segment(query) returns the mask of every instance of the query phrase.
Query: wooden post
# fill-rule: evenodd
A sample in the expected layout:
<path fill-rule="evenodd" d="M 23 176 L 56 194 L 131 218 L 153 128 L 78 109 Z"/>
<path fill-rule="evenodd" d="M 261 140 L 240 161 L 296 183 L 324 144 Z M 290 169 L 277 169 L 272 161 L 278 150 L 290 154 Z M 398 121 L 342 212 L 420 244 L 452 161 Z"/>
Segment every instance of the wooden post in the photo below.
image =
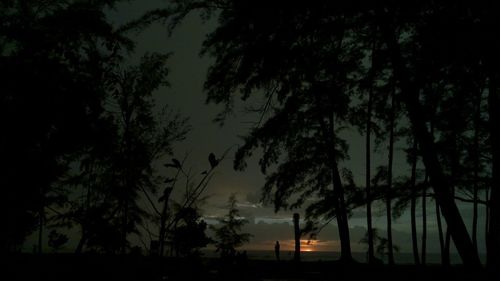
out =
<path fill-rule="evenodd" d="M 295 239 L 295 245 L 294 260 L 296 261 L 300 261 L 300 236 L 301 236 L 299 224 L 299 219 L 300 217 L 298 213 L 294 213 L 293 216 L 294 229 Z"/>

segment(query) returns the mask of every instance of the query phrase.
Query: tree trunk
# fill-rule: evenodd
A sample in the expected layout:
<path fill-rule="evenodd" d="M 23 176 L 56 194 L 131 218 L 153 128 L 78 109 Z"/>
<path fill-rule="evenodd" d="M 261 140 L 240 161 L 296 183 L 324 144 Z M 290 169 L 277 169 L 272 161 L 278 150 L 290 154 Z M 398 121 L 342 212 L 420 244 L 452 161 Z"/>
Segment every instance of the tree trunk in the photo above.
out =
<path fill-rule="evenodd" d="M 438 230 L 439 239 L 440 247 L 441 261 L 443 266 L 445 264 L 444 251 L 445 251 L 444 246 L 444 238 L 443 229 L 442 225 L 440 208 L 436 200 L 435 202 L 436 218 Z"/>
<path fill-rule="evenodd" d="M 479 188 L 478 184 L 479 178 L 479 134 L 481 101 L 481 97 L 482 89 L 478 92 L 474 117 L 474 140 L 473 157 L 474 161 L 473 190 L 473 210 L 472 233 L 472 239 L 475 250 L 478 251 L 477 238 L 478 212 Z"/>
<path fill-rule="evenodd" d="M 485 223 L 484 228 L 486 249 L 487 253 L 489 248 L 488 245 L 489 226 L 490 216 L 489 197 L 489 190 L 491 190 L 487 187 L 485 191 L 485 202 L 487 202 L 486 206 L 485 207 L 486 211 L 485 209 L 486 216 L 485 214 Z M 488 257 L 488 252 L 487 255 Z"/>
<path fill-rule="evenodd" d="M 126 202 L 126 199 L 125 199 L 122 217 L 122 235 L 121 239 L 122 239 L 121 243 L 120 252 L 121 255 L 125 255 L 127 246 L 127 242 L 128 218 L 128 202 Z"/>
<path fill-rule="evenodd" d="M 43 186 L 40 186 L 40 190 L 39 188 L 40 193 L 40 197 L 39 216 L 38 246 L 38 254 L 42 254 L 43 252 L 43 246 L 42 248 L 43 242 L 43 229 L 45 221 L 45 190 Z"/>
<path fill-rule="evenodd" d="M 388 263 L 393 266 L 394 263 L 393 243 L 392 234 L 392 208 L 391 203 L 392 181 L 393 160 L 394 144 L 394 137 L 395 115 L 395 102 L 394 89 L 391 95 L 390 121 L 389 126 L 390 126 L 389 139 L 388 169 L 388 173 L 386 197 L 387 223 L 387 228 L 388 250 Z"/>
<path fill-rule="evenodd" d="M 428 180 L 427 172 L 425 178 L 424 183 L 424 187 L 422 191 L 422 244 L 421 257 L 421 261 L 422 265 L 426 265 L 426 252 L 427 232 L 427 216 L 426 207 L 427 209 L 426 202 L 426 196 Z"/>
<path fill-rule="evenodd" d="M 371 85 L 369 90 L 367 110 L 366 127 L 366 141 L 365 145 L 366 151 L 366 176 L 365 180 L 366 184 L 366 190 L 367 202 L 366 206 L 367 216 L 367 223 L 368 245 L 368 263 L 374 263 L 374 256 L 373 233 L 372 222 L 371 199 L 371 137 L 371 122 L 372 106 L 373 86 Z"/>
<path fill-rule="evenodd" d="M 335 139 L 334 128 L 334 119 L 332 115 L 330 115 L 330 128 L 332 143 L 331 141 L 330 159 L 332 167 L 333 173 L 333 181 L 334 193 L 338 199 L 339 211 L 337 215 L 340 219 L 337 220 L 339 229 L 339 234 L 341 242 L 341 260 L 348 262 L 353 261 L 352 256 L 350 244 L 350 238 L 347 211 L 346 204 L 345 206 L 344 190 L 337 162 L 335 158 L 334 149 Z"/>
<path fill-rule="evenodd" d="M 443 254 L 444 258 L 443 265 L 446 266 L 450 266 L 451 261 L 450 259 L 450 255 L 451 237 L 449 227 L 447 227 L 446 230 L 445 236 L 444 255 Z"/>
<path fill-rule="evenodd" d="M 329 165 L 332 173 L 333 195 L 333 207 L 336 211 L 336 216 L 341 248 L 341 260 L 348 262 L 352 261 L 352 256 L 350 244 L 350 239 L 346 205 L 345 206 L 344 191 L 335 154 L 335 138 L 334 123 L 333 110 L 329 109 L 325 114 L 324 105 L 321 101 L 319 94 L 316 93 L 316 105 L 318 109 L 318 120 L 324 140 L 325 148 L 328 158 Z M 328 119 L 328 124 L 326 123 L 324 118 L 326 115 Z"/>
<path fill-rule="evenodd" d="M 418 161 L 417 154 L 417 145 L 416 140 L 414 140 L 412 152 L 412 157 L 413 157 L 412 161 L 411 180 L 411 220 L 412 247 L 412 250 L 415 264 L 420 265 L 419 251 L 418 248 L 417 230 L 416 225 L 416 199 L 417 195 L 416 190 L 416 181 L 417 159 Z"/>
<path fill-rule="evenodd" d="M 492 69 L 489 75 L 488 114 L 489 112 L 489 124 L 491 145 L 492 163 L 492 178 L 489 205 L 489 224 L 487 244 L 487 264 L 489 268 L 499 270 L 500 266 L 500 139 L 498 127 L 500 120 L 498 112 L 500 105 L 500 91 L 497 90 L 497 84 L 494 70 L 496 66 L 491 66 Z"/>
<path fill-rule="evenodd" d="M 166 226 L 167 214 L 169 198 L 171 193 L 173 189 L 172 187 L 168 187 L 164 189 L 163 196 L 164 204 L 163 206 L 160 219 L 159 240 L 159 255 L 160 257 L 164 255 L 164 250 L 166 235 L 166 230 L 167 232 Z"/>
<path fill-rule="evenodd" d="M 38 251 L 37 249 L 38 254 L 42 254 L 43 252 L 43 246 L 42 248 L 43 240 L 43 233 L 44 219 L 45 213 L 44 215 L 44 210 L 43 203 L 39 211 L 39 222 L 38 241 Z"/>
<path fill-rule="evenodd" d="M 466 266 L 477 267 L 481 266 L 478 254 L 475 250 L 466 227 L 450 191 L 452 187 L 445 176 L 438 157 L 435 145 L 425 123 L 424 112 L 419 99 L 419 85 L 415 83 L 411 80 L 402 57 L 398 41 L 392 28 L 387 22 L 391 23 L 388 16 L 386 21 L 382 27 L 387 42 L 395 77 L 399 81 L 402 92 L 402 96 L 414 134 L 419 144 L 420 149 L 425 167 L 429 174 L 430 184 L 434 190 L 437 200 L 441 208 L 444 217 L 450 230 L 451 236 L 463 261 Z"/>

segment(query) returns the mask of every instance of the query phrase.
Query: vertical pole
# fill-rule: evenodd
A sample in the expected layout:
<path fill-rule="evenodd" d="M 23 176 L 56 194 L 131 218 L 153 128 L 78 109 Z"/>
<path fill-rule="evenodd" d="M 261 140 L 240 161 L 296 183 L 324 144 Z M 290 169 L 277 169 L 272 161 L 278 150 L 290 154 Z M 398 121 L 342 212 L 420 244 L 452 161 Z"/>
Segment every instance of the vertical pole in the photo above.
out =
<path fill-rule="evenodd" d="M 293 216 L 294 229 L 295 239 L 295 247 L 294 260 L 296 261 L 300 261 L 300 233 L 299 220 L 300 216 L 298 213 L 294 213 Z"/>

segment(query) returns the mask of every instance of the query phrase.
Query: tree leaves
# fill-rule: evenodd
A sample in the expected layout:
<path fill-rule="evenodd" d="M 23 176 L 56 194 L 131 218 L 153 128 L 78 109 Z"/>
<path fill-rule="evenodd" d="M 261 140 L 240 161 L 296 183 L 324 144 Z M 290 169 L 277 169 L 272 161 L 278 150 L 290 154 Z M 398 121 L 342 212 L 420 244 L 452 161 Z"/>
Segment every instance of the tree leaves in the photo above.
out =
<path fill-rule="evenodd" d="M 180 169 L 182 166 L 179 160 L 178 160 L 174 158 L 170 161 L 172 161 L 172 163 L 167 163 L 163 165 L 166 167 L 170 167 Z"/>
<path fill-rule="evenodd" d="M 211 168 L 213 169 L 218 165 L 219 161 L 218 161 L 213 153 L 210 153 L 208 158 Z"/>

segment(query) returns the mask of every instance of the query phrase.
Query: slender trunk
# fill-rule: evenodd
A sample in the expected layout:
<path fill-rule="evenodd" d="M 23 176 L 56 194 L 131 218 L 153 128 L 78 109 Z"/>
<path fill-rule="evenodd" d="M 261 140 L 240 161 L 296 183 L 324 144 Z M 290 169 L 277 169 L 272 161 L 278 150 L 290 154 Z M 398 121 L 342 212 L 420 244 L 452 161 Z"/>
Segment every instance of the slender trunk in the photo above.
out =
<path fill-rule="evenodd" d="M 159 256 L 163 256 L 166 236 L 166 226 L 167 214 L 169 198 L 173 188 L 172 187 L 168 187 L 164 189 L 163 196 L 164 204 L 163 206 L 160 219 L 159 242 Z"/>
<path fill-rule="evenodd" d="M 294 213 L 293 216 L 294 231 L 295 245 L 294 260 L 297 262 L 301 261 L 300 260 L 300 235 L 301 237 L 299 222 L 300 217 L 298 213 Z"/>
<path fill-rule="evenodd" d="M 44 210 L 43 203 L 39 211 L 39 222 L 38 241 L 38 254 L 42 254 L 43 252 L 43 246 L 42 248 L 43 240 L 43 235 L 44 217 Z"/>
<path fill-rule="evenodd" d="M 478 215 L 478 187 L 476 182 L 475 181 L 473 188 L 474 188 L 473 193 L 473 205 L 472 232 L 472 240 L 475 250 L 478 251 L 477 236 Z"/>
<path fill-rule="evenodd" d="M 347 262 L 352 261 L 352 256 L 350 244 L 350 239 L 346 205 L 345 206 L 344 191 L 335 154 L 335 138 L 334 123 L 333 110 L 329 109 L 327 114 L 324 109 L 325 105 L 321 102 L 321 97 L 316 92 L 316 104 L 318 111 L 318 120 L 324 140 L 325 148 L 327 155 L 332 177 L 333 191 L 333 199 L 332 206 L 335 211 L 336 209 L 336 216 L 341 247 L 341 255 L 340 259 Z M 327 116 L 329 123 L 325 122 L 325 116 Z"/>
<path fill-rule="evenodd" d="M 39 216 L 38 243 L 38 254 L 42 254 L 43 252 L 43 246 L 42 248 L 43 242 L 43 229 L 45 221 L 45 195 L 45 191 L 44 187 L 41 186 L 39 190 L 40 192 L 40 201 L 39 211 Z"/>
<path fill-rule="evenodd" d="M 367 223 L 368 245 L 368 263 L 374 262 L 374 255 L 373 234 L 372 221 L 371 198 L 371 136 L 371 122 L 372 106 L 373 86 L 371 86 L 369 91 L 368 98 L 367 112 L 366 127 L 366 141 L 365 145 L 366 151 L 366 176 L 365 180 L 366 184 L 366 189 L 367 203 L 366 207 L 367 215 Z"/>
<path fill-rule="evenodd" d="M 439 205 L 436 200 L 435 202 L 436 218 L 438 230 L 439 239 L 440 247 L 441 261 L 443 266 L 445 264 L 444 253 L 444 237 L 442 223 L 441 218 L 441 214 Z"/>
<path fill-rule="evenodd" d="M 450 254 L 451 246 L 451 234 L 450 229 L 447 225 L 445 235 L 444 258 L 444 262 L 442 263 L 446 266 L 450 266 L 451 264 L 451 258 Z M 454 188 L 452 191 L 453 197 L 454 195 Z"/>
<path fill-rule="evenodd" d="M 489 247 L 488 246 L 489 225 L 489 221 L 490 221 L 489 217 L 490 217 L 489 198 L 489 188 L 487 187 L 485 191 L 485 202 L 487 202 L 486 206 L 484 207 L 486 208 L 485 213 L 485 223 L 484 227 L 485 239 L 486 251 L 488 252 Z M 488 254 L 487 255 L 488 257 Z"/>
<path fill-rule="evenodd" d="M 449 226 L 447 226 L 445 236 L 445 260 L 444 265 L 446 266 L 450 266 L 451 262 L 450 249 L 451 251 L 451 234 Z M 454 189 L 452 189 L 452 193 L 454 197 Z"/>
<path fill-rule="evenodd" d="M 422 191 L 422 240 L 421 261 L 422 265 L 426 265 L 426 252 L 427 232 L 427 216 L 426 207 L 427 209 L 426 202 L 426 194 L 428 181 L 428 177 L 426 174 L 424 183 L 424 187 Z"/>
<path fill-rule="evenodd" d="M 417 157 L 417 144 L 415 139 L 414 141 L 412 152 L 412 159 L 411 182 L 411 222 L 412 244 L 412 250 L 415 264 L 420 266 L 420 262 L 418 246 L 417 232 L 416 223 L 416 199 L 417 195 L 416 190 L 416 183 Z"/>
<path fill-rule="evenodd" d="M 474 140 L 473 157 L 474 161 L 473 190 L 473 210 L 472 233 L 472 239 L 475 250 L 478 251 L 477 238 L 478 213 L 478 201 L 479 199 L 478 194 L 479 188 L 478 184 L 479 178 L 479 128 L 481 101 L 481 91 L 479 91 L 478 97 L 476 103 L 475 113 L 474 120 Z"/>
<path fill-rule="evenodd" d="M 341 260 L 349 262 L 352 261 L 352 256 L 350 244 L 350 238 L 346 203 L 345 205 L 344 191 L 343 184 L 342 184 L 338 166 L 336 159 L 335 160 L 334 147 L 335 141 L 331 142 L 332 150 L 330 156 L 332 162 L 333 170 L 333 179 L 334 193 L 337 194 L 338 199 L 339 203 L 339 213 L 336 215 L 341 218 L 339 226 L 339 234 L 341 241 Z M 332 115 L 329 115 L 330 121 L 330 125 L 331 139 L 334 140 L 335 136 L 334 131 L 334 119 Z"/>
<path fill-rule="evenodd" d="M 500 115 L 497 113 L 500 106 L 500 92 L 497 88 L 497 78 L 494 73 L 496 66 L 494 66 L 490 66 L 489 83 L 488 106 L 489 120 L 492 160 L 492 178 L 489 202 L 489 224 L 487 244 L 488 248 L 487 255 L 487 264 L 489 268 L 500 270 L 500 188 L 500 137 L 498 127 L 499 122 L 500 124 Z"/>
<path fill-rule="evenodd" d="M 431 135 L 428 130 L 424 118 L 424 111 L 420 103 L 419 94 L 419 85 L 415 83 L 418 79 L 412 80 L 407 70 L 401 54 L 398 41 L 390 22 L 391 17 L 386 15 L 385 20 L 382 26 L 387 43 L 395 76 L 400 83 L 402 92 L 402 97 L 405 104 L 415 137 L 418 141 L 424 164 L 429 174 L 430 184 L 434 190 L 436 197 L 448 226 L 452 237 L 459 253 L 465 265 L 473 267 L 480 267 L 481 265 L 478 255 L 474 248 L 466 227 L 451 193 L 452 186 L 446 178 L 439 160 L 434 142 Z"/>
<path fill-rule="evenodd" d="M 120 250 L 120 254 L 123 255 L 126 253 L 127 241 L 127 234 L 128 226 L 127 228 L 128 222 L 128 201 L 127 203 L 125 199 L 124 206 L 122 217 L 122 238 Z"/>
<path fill-rule="evenodd" d="M 160 219 L 159 239 L 159 256 L 162 257 L 164 253 L 165 236 L 166 232 L 166 217 L 167 203 L 165 202 L 163 207 Z"/>
<path fill-rule="evenodd" d="M 392 181 L 393 160 L 394 142 L 394 137 L 395 115 L 395 102 L 394 89 L 391 95 L 391 97 L 390 121 L 389 144 L 388 167 L 388 175 L 387 184 L 386 199 L 387 221 L 387 228 L 388 250 L 388 263 L 393 266 L 394 263 L 393 243 L 392 232 L 392 208 L 391 203 Z"/>
<path fill-rule="evenodd" d="M 444 258 L 443 265 L 446 266 L 450 266 L 451 261 L 450 258 L 450 254 L 451 238 L 451 234 L 448 226 L 446 229 L 445 236 L 444 255 L 443 254 Z"/>

